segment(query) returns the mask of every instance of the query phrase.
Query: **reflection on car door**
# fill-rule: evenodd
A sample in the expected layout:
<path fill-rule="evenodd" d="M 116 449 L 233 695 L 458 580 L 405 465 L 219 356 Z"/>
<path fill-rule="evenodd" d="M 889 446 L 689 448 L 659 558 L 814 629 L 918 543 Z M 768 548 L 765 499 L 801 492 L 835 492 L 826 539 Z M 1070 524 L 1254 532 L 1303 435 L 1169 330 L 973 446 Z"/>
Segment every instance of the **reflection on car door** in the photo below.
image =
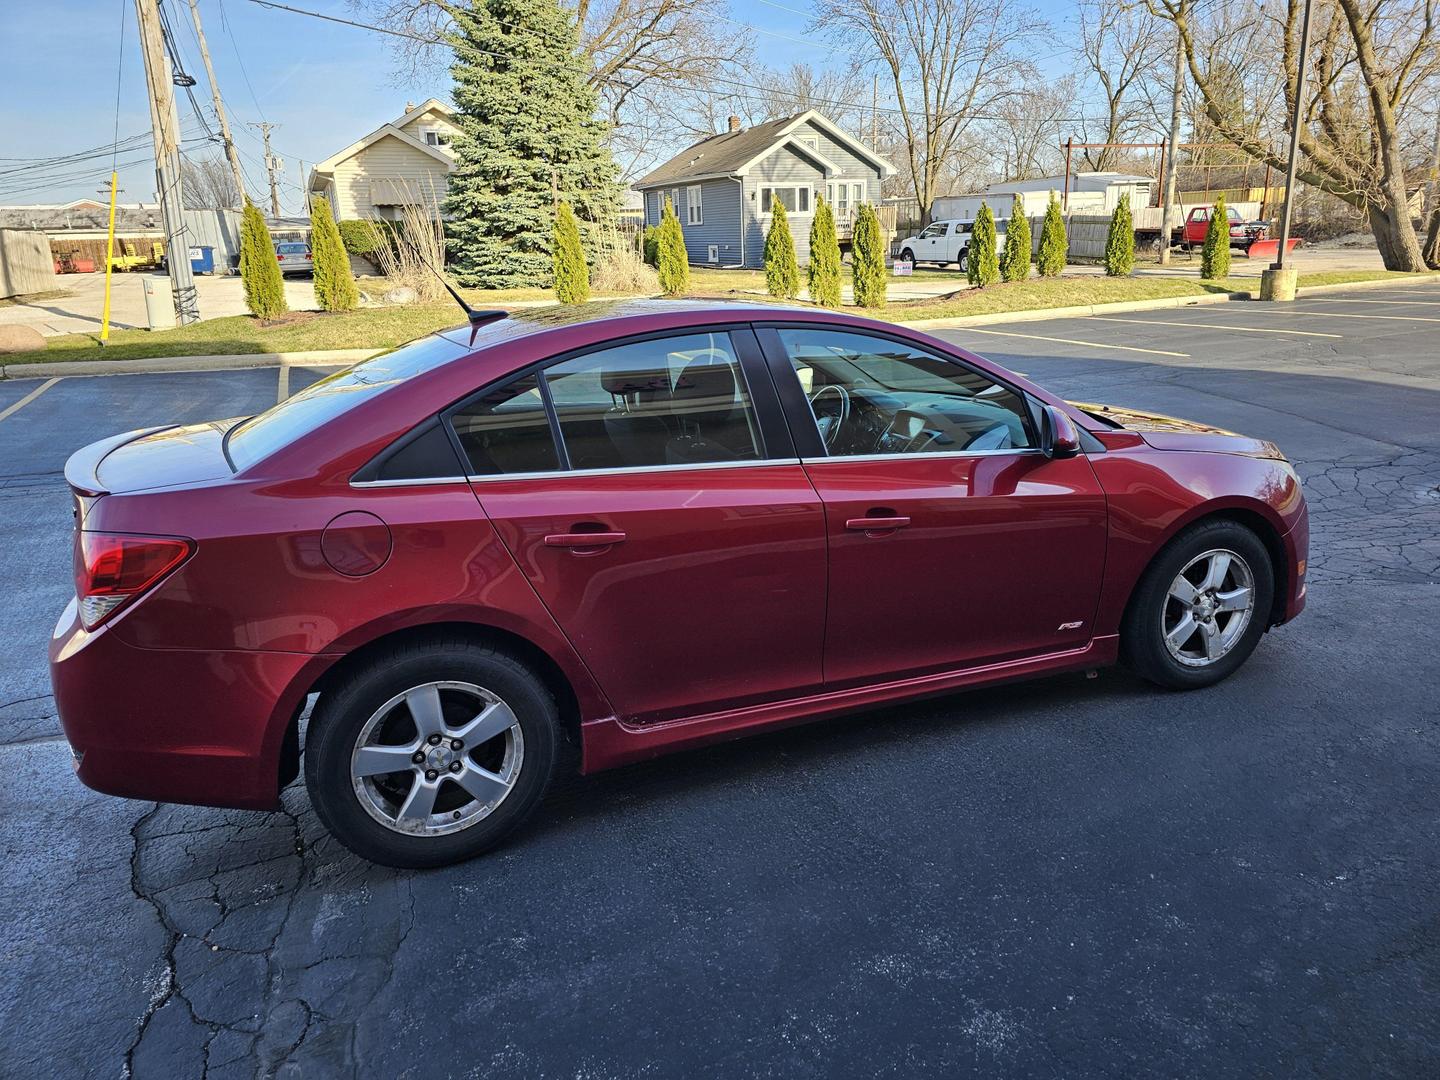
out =
<path fill-rule="evenodd" d="M 1033 422 L 1023 396 L 959 360 L 894 339 L 838 330 L 778 327 L 759 330 L 808 474 L 824 504 L 829 542 L 825 677 L 829 688 L 989 663 L 1083 646 L 1089 641 L 1103 567 L 1106 529 L 1106 501 L 1086 457 L 1049 460 L 1037 449 Z M 849 406 L 844 421 L 834 424 L 841 389 Z M 823 425 L 832 444 L 827 448 L 818 432 Z"/>
<path fill-rule="evenodd" d="M 450 418 L 467 456 L 477 497 L 522 571 L 604 689 L 622 720 L 641 723 L 744 706 L 815 690 L 820 686 L 825 597 L 825 527 L 822 506 L 795 456 L 753 335 L 748 329 L 651 337 L 566 358 L 461 405 Z"/>

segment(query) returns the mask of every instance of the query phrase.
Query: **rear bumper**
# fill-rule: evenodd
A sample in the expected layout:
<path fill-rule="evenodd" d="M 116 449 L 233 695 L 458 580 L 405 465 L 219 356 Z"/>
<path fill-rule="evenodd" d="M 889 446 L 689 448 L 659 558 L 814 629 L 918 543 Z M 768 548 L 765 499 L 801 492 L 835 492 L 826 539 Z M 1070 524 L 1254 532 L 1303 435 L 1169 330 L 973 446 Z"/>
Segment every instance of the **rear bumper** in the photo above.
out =
<path fill-rule="evenodd" d="M 73 599 L 57 623 L 50 646 L 51 677 L 61 726 L 71 746 L 78 778 L 87 786 L 103 793 L 148 800 L 251 809 L 272 809 L 278 802 L 281 761 L 289 721 L 304 700 L 304 669 L 320 658 L 297 653 L 144 649 L 127 644 L 105 626 L 91 634 L 79 624 Z"/>

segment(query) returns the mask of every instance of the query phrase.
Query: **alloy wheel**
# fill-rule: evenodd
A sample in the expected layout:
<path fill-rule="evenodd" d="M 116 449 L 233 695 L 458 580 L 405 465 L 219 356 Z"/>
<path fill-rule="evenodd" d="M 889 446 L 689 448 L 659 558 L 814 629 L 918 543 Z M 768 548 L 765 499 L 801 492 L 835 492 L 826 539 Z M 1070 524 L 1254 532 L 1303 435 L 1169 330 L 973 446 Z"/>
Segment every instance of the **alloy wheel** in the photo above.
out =
<path fill-rule="evenodd" d="M 1229 653 L 1242 638 L 1253 616 L 1255 589 L 1253 573 L 1244 559 L 1236 552 L 1226 549 L 1211 549 L 1192 558 L 1175 577 L 1168 589 L 1161 617 L 1161 631 L 1167 650 L 1176 661 L 1189 667 L 1204 667 L 1215 663 Z"/>
<path fill-rule="evenodd" d="M 472 683 L 433 680 L 395 695 L 371 715 L 358 734 L 351 754 L 350 775 L 355 796 L 370 816 L 391 830 L 408 835 L 435 836 L 462 831 L 489 816 L 514 789 L 524 758 L 524 741 L 519 722 L 509 705 L 495 693 Z"/>

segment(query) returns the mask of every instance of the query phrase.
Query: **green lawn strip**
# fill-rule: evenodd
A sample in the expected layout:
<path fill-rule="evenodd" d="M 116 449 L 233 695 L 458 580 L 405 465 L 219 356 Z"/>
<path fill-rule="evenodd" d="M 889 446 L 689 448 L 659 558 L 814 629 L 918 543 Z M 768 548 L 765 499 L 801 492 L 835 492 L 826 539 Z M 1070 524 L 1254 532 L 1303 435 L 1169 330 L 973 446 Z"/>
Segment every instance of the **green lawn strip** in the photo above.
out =
<path fill-rule="evenodd" d="M 356 349 L 384 349 L 463 322 L 453 302 L 444 302 L 398 306 L 369 307 L 343 314 L 296 312 L 266 326 L 248 315 L 219 318 L 168 331 L 116 330 L 103 348 L 92 333 L 51 337 L 46 349 L 0 356 L 4 366 L 53 361 L 78 361 Z M 1232 278 L 1219 282 L 1155 276 L 1120 278 L 1077 276 L 996 285 L 932 299 L 892 303 L 872 315 L 898 322 L 1164 298 L 1200 296 L 1216 292 L 1258 292 L 1258 278 Z M 692 291 L 699 296 L 736 295 L 764 278 L 758 271 L 705 271 L 692 277 Z M 1414 276 L 1382 271 L 1334 271 L 1300 275 L 1299 287 Z M 474 305 L 503 307 L 506 303 L 549 296 L 544 290 L 465 291 Z M 747 300 L 764 298 L 745 294 Z"/>

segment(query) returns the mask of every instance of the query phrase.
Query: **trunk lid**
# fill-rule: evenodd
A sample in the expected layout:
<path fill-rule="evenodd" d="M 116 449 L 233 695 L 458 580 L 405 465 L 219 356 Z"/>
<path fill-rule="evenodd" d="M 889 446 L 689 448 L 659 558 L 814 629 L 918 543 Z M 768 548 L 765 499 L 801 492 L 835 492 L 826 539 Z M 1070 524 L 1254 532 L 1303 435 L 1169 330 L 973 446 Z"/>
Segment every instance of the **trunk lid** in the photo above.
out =
<path fill-rule="evenodd" d="M 233 474 L 224 454 L 224 436 L 240 419 L 236 418 L 185 426 L 168 426 L 137 429 L 101 440 L 75 451 L 65 464 L 65 479 L 77 499 L 77 516 L 82 522 L 95 501 L 108 494 L 136 492 L 227 478 Z"/>

